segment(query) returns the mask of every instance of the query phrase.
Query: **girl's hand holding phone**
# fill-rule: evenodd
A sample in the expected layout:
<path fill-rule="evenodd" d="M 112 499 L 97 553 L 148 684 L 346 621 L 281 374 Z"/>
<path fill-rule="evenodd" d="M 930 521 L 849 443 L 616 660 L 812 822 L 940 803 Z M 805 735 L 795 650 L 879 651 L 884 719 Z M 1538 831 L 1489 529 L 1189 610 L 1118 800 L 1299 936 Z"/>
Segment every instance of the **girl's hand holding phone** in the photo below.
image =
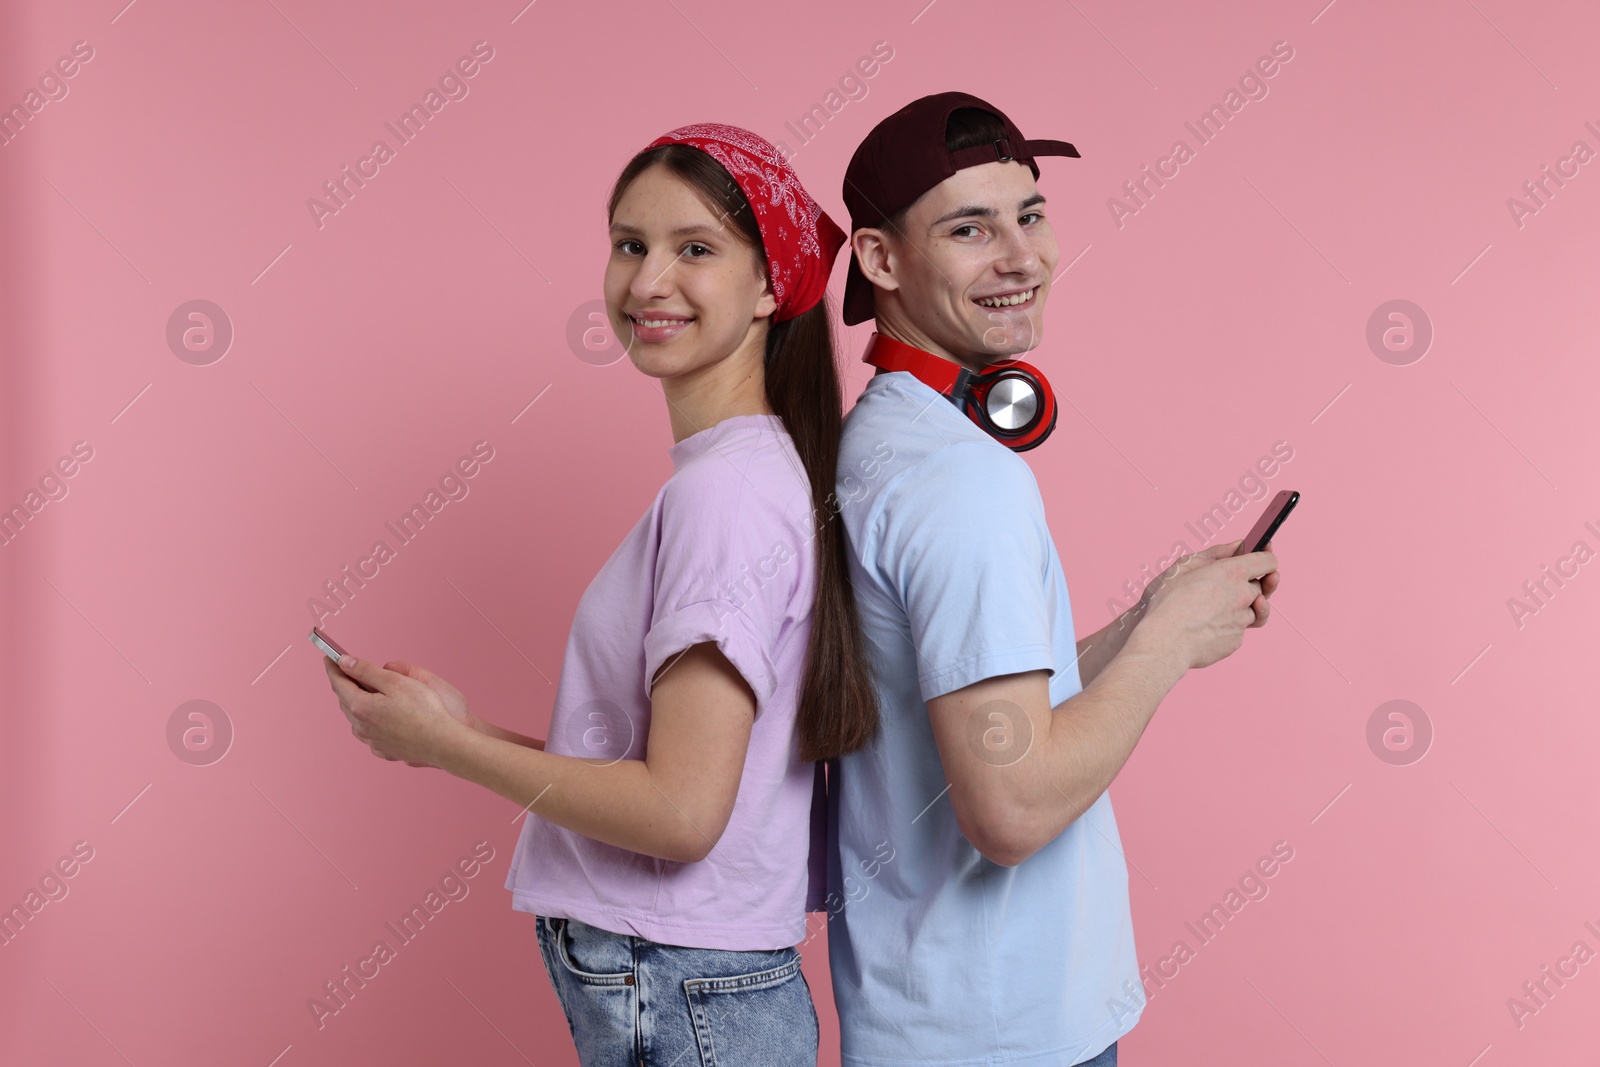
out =
<path fill-rule="evenodd" d="M 456 687 L 430 670 L 401 660 L 384 663 L 384 668 L 407 676 L 427 686 L 440 696 L 451 716 L 481 732 L 481 720 L 469 710 L 466 698 Z"/>
<path fill-rule="evenodd" d="M 402 661 L 392 661 L 383 667 L 345 655 L 337 664 L 325 656 L 325 670 L 355 737 L 368 744 L 376 756 L 420 767 L 442 767 L 443 753 L 461 730 L 472 730 L 465 699 L 455 687 L 427 670 Z"/>

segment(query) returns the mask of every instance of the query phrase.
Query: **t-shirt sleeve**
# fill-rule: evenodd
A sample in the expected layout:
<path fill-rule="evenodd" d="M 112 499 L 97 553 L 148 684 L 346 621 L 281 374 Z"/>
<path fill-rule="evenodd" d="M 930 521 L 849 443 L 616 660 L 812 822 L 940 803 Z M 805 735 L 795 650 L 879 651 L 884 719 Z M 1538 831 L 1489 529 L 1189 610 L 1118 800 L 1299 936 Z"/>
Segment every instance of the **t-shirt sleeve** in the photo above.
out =
<path fill-rule="evenodd" d="M 880 518 L 879 563 L 901 598 L 917 655 L 918 682 L 924 702 L 991 677 L 1042 669 L 1054 671 L 1049 575 L 1049 534 L 1037 485 L 1028 466 L 1012 453 L 996 454 L 989 442 L 963 441 L 939 449 L 890 487 Z"/>
<path fill-rule="evenodd" d="M 719 469 L 713 464 L 679 472 L 663 496 L 651 623 L 645 639 L 645 687 L 649 692 L 658 669 L 689 647 L 704 642 L 713 642 L 753 690 L 758 717 L 775 693 L 778 683 L 774 652 L 800 571 L 795 527 L 776 504 L 752 488 L 735 468 Z"/>

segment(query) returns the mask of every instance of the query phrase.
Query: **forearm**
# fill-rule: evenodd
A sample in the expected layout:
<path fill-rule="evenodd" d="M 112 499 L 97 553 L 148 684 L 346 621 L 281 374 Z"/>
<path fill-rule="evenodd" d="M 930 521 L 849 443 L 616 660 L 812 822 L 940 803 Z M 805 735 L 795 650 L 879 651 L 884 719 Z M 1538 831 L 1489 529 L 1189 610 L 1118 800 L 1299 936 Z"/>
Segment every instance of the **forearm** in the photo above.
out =
<path fill-rule="evenodd" d="M 537 747 L 466 729 L 456 734 L 441 756 L 440 766 L 452 775 L 477 783 L 530 810 L 530 817 L 537 816 L 580 834 L 634 852 L 684 862 L 701 858 L 713 843 L 696 825 L 690 804 L 674 804 L 653 779 L 644 760 L 599 761 L 550 754 Z"/>
<path fill-rule="evenodd" d="M 1076 641 L 1077 666 L 1082 688 L 1087 689 L 1103 670 L 1125 646 L 1129 636 L 1135 627 L 1145 605 L 1142 599 L 1138 604 L 1124 612 L 1102 629 Z"/>
<path fill-rule="evenodd" d="M 1061 833 L 1099 798 L 1128 760 L 1160 702 L 1186 673 L 1172 656 L 1161 650 L 1127 645 L 1124 637 L 1117 652 L 1084 690 L 1052 709 L 1047 736 L 1037 739 L 1039 761 L 1021 760 L 1019 770 L 1033 762 L 1024 812 L 1026 830 L 1024 839 L 1029 855 Z"/>
<path fill-rule="evenodd" d="M 545 741 L 499 727 L 470 712 L 468 724 L 479 732 L 496 739 L 513 743 L 524 747 L 543 750 Z"/>

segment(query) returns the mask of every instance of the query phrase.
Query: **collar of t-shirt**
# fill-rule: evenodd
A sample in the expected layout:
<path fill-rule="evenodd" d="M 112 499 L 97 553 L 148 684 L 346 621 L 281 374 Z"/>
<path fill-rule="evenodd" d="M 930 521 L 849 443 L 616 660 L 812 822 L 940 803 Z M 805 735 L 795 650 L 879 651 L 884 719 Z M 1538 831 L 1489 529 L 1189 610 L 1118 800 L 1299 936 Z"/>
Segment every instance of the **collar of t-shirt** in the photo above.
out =
<path fill-rule="evenodd" d="M 728 417 L 673 444 L 668 450 L 675 472 L 692 459 L 717 446 L 730 435 L 748 429 L 762 430 L 783 429 L 782 419 L 774 414 L 748 414 Z"/>

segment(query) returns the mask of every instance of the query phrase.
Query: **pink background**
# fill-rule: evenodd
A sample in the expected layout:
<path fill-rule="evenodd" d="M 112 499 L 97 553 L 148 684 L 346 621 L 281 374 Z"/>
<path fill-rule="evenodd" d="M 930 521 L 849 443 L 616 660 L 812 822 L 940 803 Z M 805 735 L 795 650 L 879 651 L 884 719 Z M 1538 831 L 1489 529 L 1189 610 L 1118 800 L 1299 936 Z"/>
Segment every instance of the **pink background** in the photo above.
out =
<path fill-rule="evenodd" d="M 1294 453 L 1266 484 L 1305 494 L 1276 545 L 1285 578 L 1270 625 L 1171 694 L 1112 790 L 1126 844 L 1140 961 L 1154 966 L 1182 938 L 1194 950 L 1120 1047 L 1125 1064 L 1590 1064 L 1600 1016 L 1600 963 L 1589 962 L 1519 1027 L 1506 1002 L 1600 927 L 1594 663 L 1600 563 L 1589 562 L 1519 627 L 1507 602 L 1600 525 L 1595 417 L 1600 164 L 1592 161 L 1519 227 L 1506 202 L 1600 127 L 1595 9 L 1580 2 L 1117 4 L 668 3 L 232 4 L 76 1 L 0 8 L 0 104 L 10 107 L 79 39 L 95 54 L 0 154 L 0 506 L 12 507 L 81 439 L 94 455 L 0 553 L 4 624 L 0 906 L 14 907 L 79 840 L 94 854 L 0 954 L 0 1060 L 9 1063 L 133 1064 L 576 1063 L 528 918 L 501 887 L 517 830 L 514 804 L 443 774 L 377 761 L 351 736 L 306 636 L 314 597 L 482 439 L 495 459 L 326 626 L 358 655 L 413 658 L 457 683 L 486 718 L 542 733 L 575 601 L 670 471 L 660 390 L 625 361 L 601 367 L 568 344 L 568 318 L 601 292 L 604 192 L 631 152 L 686 121 L 723 120 L 798 146 L 788 129 L 881 40 L 894 54 L 795 156 L 800 176 L 835 219 L 848 154 L 876 121 L 918 95 L 959 87 L 1006 107 L 1027 135 L 1074 141 L 1082 160 L 1044 159 L 1042 182 L 1064 256 L 1037 358 L 1066 402 L 1052 441 L 1030 454 L 1071 583 L 1080 633 L 1109 621 L 1109 601 L 1169 549 L 1280 440 Z M 468 88 L 319 229 L 305 205 L 433 83 L 480 39 L 495 50 Z M 306 1005 L 482 839 L 495 850 L 486 870 L 320 1031 Z M 230 351 L 206 367 L 179 360 L 165 341 L 168 316 L 193 298 L 220 304 L 236 330 Z M 203 767 L 177 759 L 165 733 L 176 708 L 199 698 L 221 707 L 235 733 L 225 758 Z M 1420 304 L 1435 332 L 1423 359 L 1394 366 L 1367 345 L 1368 317 L 1396 298 Z M 1417 704 L 1433 727 L 1426 759 L 1394 766 L 1368 746 L 1368 718 L 1396 698 Z M 1279 840 L 1295 855 L 1209 945 L 1186 930 Z M 1295 54 L 1209 145 L 1185 130 L 1281 39 Z M 1196 156 L 1119 229 L 1106 203 L 1181 137 Z M 804 949 L 828 1064 L 838 1061 L 825 947 Z M 845 331 L 853 397 L 862 383 L 864 326 Z M 1262 506 L 1248 501 L 1220 537 L 1240 537 Z"/>

